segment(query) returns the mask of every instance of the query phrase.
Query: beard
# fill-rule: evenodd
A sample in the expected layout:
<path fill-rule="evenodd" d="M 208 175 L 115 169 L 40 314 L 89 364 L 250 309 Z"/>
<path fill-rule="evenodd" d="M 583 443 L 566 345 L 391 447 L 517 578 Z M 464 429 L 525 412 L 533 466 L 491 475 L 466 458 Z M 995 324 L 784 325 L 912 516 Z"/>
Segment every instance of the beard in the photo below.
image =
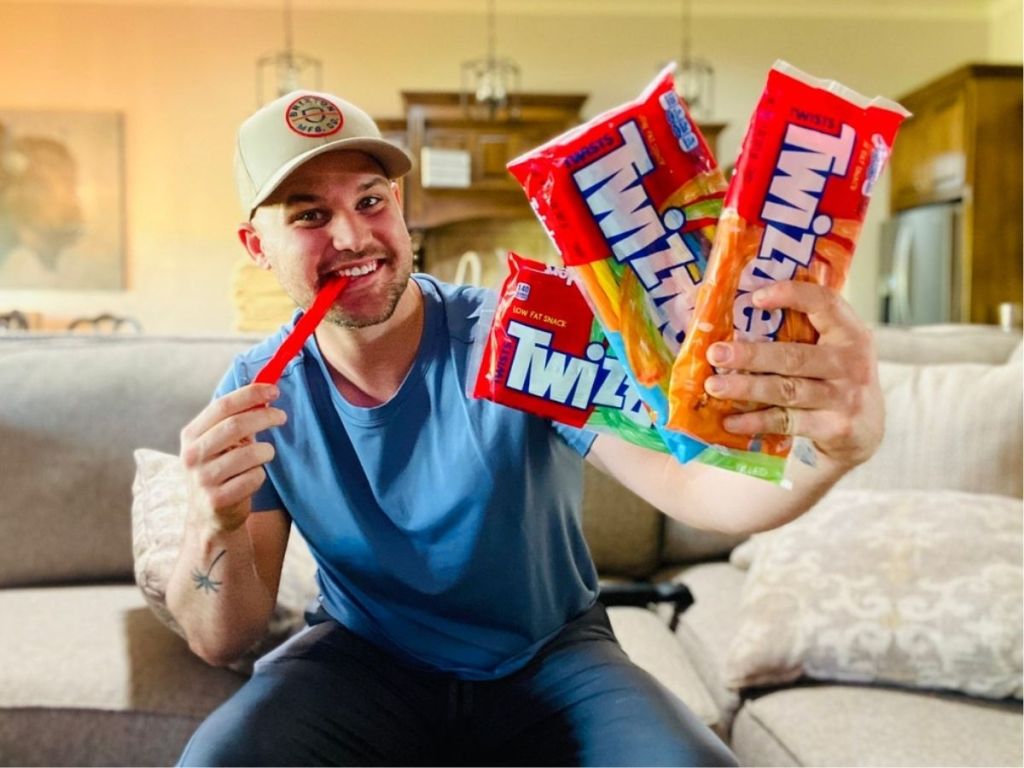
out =
<path fill-rule="evenodd" d="M 402 296 L 407 288 L 412 271 L 411 250 L 408 259 L 403 259 L 393 253 L 380 254 L 379 258 L 383 257 L 378 271 L 386 269 L 393 264 L 396 272 L 393 278 L 381 285 L 375 286 L 372 295 L 366 294 L 360 296 L 359 301 L 369 303 L 370 308 L 361 311 L 355 308 L 346 309 L 337 305 L 332 306 L 325 316 L 325 321 L 342 328 L 355 329 L 370 327 L 386 322 L 392 317 Z M 344 303 L 344 289 L 337 303 Z"/>
<path fill-rule="evenodd" d="M 388 284 L 383 298 L 379 305 L 378 312 L 358 315 L 333 306 L 325 316 L 324 320 L 338 327 L 349 329 L 365 328 L 383 323 L 390 319 L 394 313 L 401 298 L 407 287 L 411 270 L 405 270 L 404 280 L 400 281 L 396 280 Z"/>

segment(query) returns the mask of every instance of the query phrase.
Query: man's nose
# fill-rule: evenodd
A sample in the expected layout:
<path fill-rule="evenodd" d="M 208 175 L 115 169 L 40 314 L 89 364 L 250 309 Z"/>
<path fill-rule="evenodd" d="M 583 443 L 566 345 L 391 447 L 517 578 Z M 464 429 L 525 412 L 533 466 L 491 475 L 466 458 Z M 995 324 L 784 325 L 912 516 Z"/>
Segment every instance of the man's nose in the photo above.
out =
<path fill-rule="evenodd" d="M 360 216 L 350 213 L 340 213 L 333 215 L 330 226 L 330 234 L 334 249 L 338 251 L 345 251 L 360 252 L 366 249 L 371 241 L 371 231 L 367 222 Z"/>

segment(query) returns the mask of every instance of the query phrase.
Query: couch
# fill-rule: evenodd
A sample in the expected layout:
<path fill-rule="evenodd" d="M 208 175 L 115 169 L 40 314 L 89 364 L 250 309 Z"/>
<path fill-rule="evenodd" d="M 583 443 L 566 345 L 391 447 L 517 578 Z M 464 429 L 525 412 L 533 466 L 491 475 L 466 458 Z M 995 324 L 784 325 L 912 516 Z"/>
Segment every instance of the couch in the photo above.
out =
<path fill-rule="evenodd" d="M 795 532 L 819 542 L 805 547 L 786 528 L 749 539 L 697 531 L 665 518 L 603 476 L 588 470 L 585 479 L 584 525 L 594 558 L 609 583 L 640 580 L 688 585 L 697 600 L 670 631 L 667 606 L 611 608 L 615 631 L 631 657 L 664 682 L 731 745 L 744 765 L 1021 765 L 1020 616 L 1009 602 L 1020 593 L 1019 531 L 1007 530 L 1005 504 L 1018 520 L 1021 492 L 1021 338 L 982 326 L 906 330 L 879 328 L 875 333 L 888 405 L 887 435 L 878 456 L 845 478 L 822 525 Z M 143 461 L 164 453 L 164 468 L 173 466 L 180 428 L 202 407 L 231 357 L 252 341 L 244 338 L 80 337 L 7 334 L 0 337 L 0 632 L 0 765 L 172 765 L 191 732 L 206 714 L 245 681 L 244 669 L 211 668 L 190 653 L 184 641 L 160 618 L 159 589 L 143 571 L 160 565 L 137 515 L 148 487 Z M 794 596 L 772 596 L 772 574 L 784 573 L 787 589 L 804 573 L 823 583 L 820 553 L 835 544 L 879 584 L 917 585 L 921 578 L 877 561 L 878 541 L 895 545 L 912 567 L 915 527 L 950 532 L 965 552 L 977 520 L 997 520 L 993 541 L 1018 543 L 1002 570 L 999 599 L 977 589 L 956 603 L 967 625 L 985 638 L 974 656 L 1002 648 L 994 677 L 973 670 L 970 644 L 953 649 L 954 681 L 935 673 L 934 658 L 905 679 L 897 667 L 907 659 L 838 659 L 834 636 L 822 658 L 807 649 L 835 627 L 793 612 Z M 876 527 L 900 519 L 904 529 L 869 542 L 868 556 L 831 534 L 837 524 L 861 517 Z M 755 658 L 773 639 L 799 629 L 777 659 Z M 307 559 L 289 601 L 312 589 Z M 903 513 L 878 515 L 870 510 L 884 503 Z M 931 514 L 936 497 L 953 513 Z M 804 569 L 794 577 L 784 570 L 795 563 Z M 957 624 L 937 638 L 959 636 Z M 991 570 L 968 564 L 969 573 Z"/>

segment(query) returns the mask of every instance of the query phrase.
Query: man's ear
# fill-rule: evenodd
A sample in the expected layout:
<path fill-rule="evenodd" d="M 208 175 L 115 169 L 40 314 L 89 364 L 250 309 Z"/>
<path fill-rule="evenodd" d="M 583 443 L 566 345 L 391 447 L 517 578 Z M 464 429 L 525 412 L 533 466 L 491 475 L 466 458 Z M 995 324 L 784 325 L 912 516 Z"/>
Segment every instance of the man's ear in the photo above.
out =
<path fill-rule="evenodd" d="M 399 210 L 404 210 L 404 202 L 401 194 L 402 190 L 397 181 L 390 181 L 390 186 L 395 199 L 399 206 Z"/>
<path fill-rule="evenodd" d="M 244 222 L 239 225 L 237 234 L 240 240 L 253 262 L 262 269 L 269 270 L 271 267 L 269 260 L 262 248 L 261 236 L 254 227 L 251 222 Z"/>

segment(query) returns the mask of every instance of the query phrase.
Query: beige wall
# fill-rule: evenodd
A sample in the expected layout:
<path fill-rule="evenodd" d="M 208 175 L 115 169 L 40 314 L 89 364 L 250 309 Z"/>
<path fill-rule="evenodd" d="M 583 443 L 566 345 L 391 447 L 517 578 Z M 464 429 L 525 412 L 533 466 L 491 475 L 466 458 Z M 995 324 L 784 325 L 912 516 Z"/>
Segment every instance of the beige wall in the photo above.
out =
<path fill-rule="evenodd" d="M 1022 49 L 1024 34 L 1024 17 L 1022 0 L 999 0 L 993 7 L 990 29 L 990 40 L 989 45 L 990 55 L 993 60 L 1009 63 L 1020 63 L 1022 59 Z"/>
<path fill-rule="evenodd" d="M 124 4 L 0 3 L 0 108 L 112 110 L 124 112 L 129 282 L 127 291 L 99 293 L 0 291 L 0 309 L 17 308 L 69 315 L 109 310 L 135 315 L 150 332 L 225 332 L 231 329 L 230 275 L 241 252 L 233 231 L 237 216 L 231 177 L 233 128 L 254 106 L 254 60 L 282 43 L 278 7 Z M 895 96 L 969 60 L 1020 58 L 1020 2 L 1006 11 L 1018 28 L 1014 40 L 994 31 L 993 16 L 964 14 L 956 18 L 767 18 L 742 15 L 696 17 L 696 53 L 711 60 L 717 71 L 717 119 L 729 122 L 719 151 L 724 165 L 732 160 L 768 67 L 779 56 L 815 74 L 834 78 L 866 93 Z M 349 97 L 380 117 L 400 115 L 400 89 L 457 89 L 460 61 L 482 54 L 484 21 L 478 13 L 437 13 L 397 12 L 384 0 L 377 11 L 349 10 L 341 0 L 296 10 L 296 46 L 325 60 L 325 86 Z M 657 65 L 679 52 L 676 2 L 664 2 L 664 16 L 648 1 L 643 14 L 500 15 L 498 52 L 520 61 L 525 90 L 589 92 L 588 116 L 634 96 L 654 73 Z M 888 187 L 880 186 L 855 262 L 847 295 L 864 317 L 873 318 L 877 225 L 886 213 Z"/>

